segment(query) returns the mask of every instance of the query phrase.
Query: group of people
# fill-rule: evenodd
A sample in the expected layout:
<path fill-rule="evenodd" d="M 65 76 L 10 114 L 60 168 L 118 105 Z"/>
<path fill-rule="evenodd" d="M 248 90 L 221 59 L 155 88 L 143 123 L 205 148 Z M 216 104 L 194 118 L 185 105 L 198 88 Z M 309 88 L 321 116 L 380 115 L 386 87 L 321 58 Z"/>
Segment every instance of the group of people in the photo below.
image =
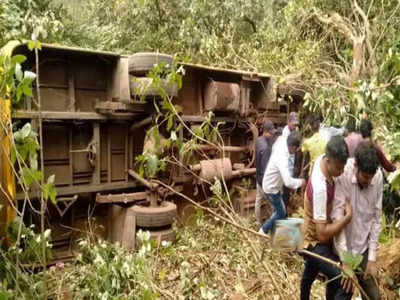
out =
<path fill-rule="evenodd" d="M 375 278 L 377 273 L 376 260 L 378 245 L 378 239 L 381 229 L 383 181 L 382 168 L 391 173 L 397 168 L 386 158 L 380 146 L 371 140 L 373 126 L 369 119 L 361 120 L 360 132 L 356 131 L 355 121 L 351 120 L 347 123 L 346 130 L 332 129 L 321 126 L 319 117 L 313 117 L 310 124 L 313 135 L 303 142 L 297 130 L 299 122 L 297 113 L 293 112 L 289 114 L 288 121 L 280 136 L 276 137 L 275 125 L 269 121 L 265 122 L 262 135 L 256 142 L 257 193 L 255 210 L 257 220 L 261 226 L 259 233 L 264 235 L 273 232 L 276 220 L 285 218 L 287 214 L 287 205 L 289 201 L 289 193 L 284 193 L 284 188 L 295 189 L 301 188 L 304 193 L 304 215 L 303 249 L 334 261 L 343 261 L 347 253 L 362 255 L 361 272 L 356 272 L 356 278 L 343 278 L 338 268 L 314 256 L 304 255 L 305 266 L 301 281 L 301 299 L 309 299 L 312 284 L 318 275 L 322 274 L 327 278 L 326 299 L 351 299 L 353 290 L 352 281 L 356 279 L 369 299 L 380 299 L 379 291 Z M 310 167 L 304 178 L 294 178 L 294 169 L 295 154 L 299 148 L 308 155 Z M 268 200 L 274 211 L 270 218 L 264 222 L 261 209 Z"/>

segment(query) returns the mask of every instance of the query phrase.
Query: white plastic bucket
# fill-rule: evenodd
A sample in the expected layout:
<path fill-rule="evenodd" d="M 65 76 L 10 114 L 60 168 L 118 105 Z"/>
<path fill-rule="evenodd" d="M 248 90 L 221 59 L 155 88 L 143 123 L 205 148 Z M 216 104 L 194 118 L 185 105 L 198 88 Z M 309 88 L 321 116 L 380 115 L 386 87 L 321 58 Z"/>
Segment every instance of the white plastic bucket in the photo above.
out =
<path fill-rule="evenodd" d="M 301 226 L 304 222 L 304 220 L 300 218 L 286 218 L 288 219 L 283 219 L 275 221 L 275 229 L 273 237 L 272 244 L 273 248 L 278 250 L 293 251 L 300 248 L 303 240 Z"/>

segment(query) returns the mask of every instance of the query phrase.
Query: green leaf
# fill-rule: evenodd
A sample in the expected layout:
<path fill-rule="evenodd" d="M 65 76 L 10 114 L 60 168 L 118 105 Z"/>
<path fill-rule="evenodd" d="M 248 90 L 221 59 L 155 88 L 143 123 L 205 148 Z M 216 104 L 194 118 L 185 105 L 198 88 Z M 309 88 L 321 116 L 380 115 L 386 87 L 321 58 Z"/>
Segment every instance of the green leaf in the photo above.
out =
<path fill-rule="evenodd" d="M 23 145 L 19 144 L 21 145 L 17 145 L 16 150 L 16 152 L 20 155 L 16 157 L 18 157 L 24 161 L 25 161 L 26 157 L 27 158 L 29 151 L 26 144 L 21 144 Z"/>
<path fill-rule="evenodd" d="M 147 170 L 146 170 L 149 175 L 149 176 L 153 176 L 157 173 L 158 167 L 158 163 L 159 161 L 156 155 L 153 154 L 149 156 L 146 164 Z"/>
<path fill-rule="evenodd" d="M 32 130 L 31 125 L 30 123 L 26 123 L 20 131 L 21 133 L 21 138 L 23 139 L 27 138 L 30 134 Z"/>
<path fill-rule="evenodd" d="M 167 268 L 163 267 L 160 272 L 158 278 L 159 276 L 159 278 L 162 282 L 166 277 L 167 272 Z"/>
<path fill-rule="evenodd" d="M 22 89 L 23 93 L 24 94 L 29 97 L 32 97 L 33 95 L 31 87 L 28 85 L 24 85 Z"/>
<path fill-rule="evenodd" d="M 12 164 L 15 164 L 16 160 L 16 147 L 12 147 L 11 152 L 11 158 Z"/>
<path fill-rule="evenodd" d="M 12 298 L 12 294 L 10 292 L 6 291 L 1 291 L 0 294 L 0 300 L 5 300 L 12 299 L 11 296 Z"/>
<path fill-rule="evenodd" d="M 143 294 L 143 298 L 141 299 L 146 300 L 152 300 L 153 298 L 153 294 L 151 290 L 147 289 L 148 290 L 145 290 Z"/>
<path fill-rule="evenodd" d="M 396 189 L 394 190 L 400 191 L 400 168 L 399 168 L 394 172 L 390 173 L 388 177 L 388 181 L 391 185 L 392 189 Z"/>
<path fill-rule="evenodd" d="M 16 64 L 15 69 L 15 77 L 16 77 L 18 81 L 22 81 L 23 79 L 23 74 L 22 69 L 20 64 Z"/>
<path fill-rule="evenodd" d="M 19 86 L 18 88 L 17 86 L 16 96 L 16 100 L 17 104 L 21 99 L 21 95 L 22 97 L 23 92 L 22 88 Z"/>
<path fill-rule="evenodd" d="M 49 200 L 50 199 L 53 204 L 56 204 L 56 200 L 57 192 L 55 187 L 52 181 L 54 182 L 54 175 L 51 175 L 48 179 L 46 184 L 44 185 L 43 192 L 43 196 L 45 200 Z M 50 178 L 51 177 L 53 178 Z"/>
<path fill-rule="evenodd" d="M 175 131 L 171 131 L 170 139 L 173 141 L 176 141 L 177 140 L 177 136 Z"/>
<path fill-rule="evenodd" d="M 35 155 L 31 155 L 30 158 L 29 163 L 30 161 L 30 166 L 33 170 L 37 170 L 38 168 L 38 162 L 36 152 Z"/>
<path fill-rule="evenodd" d="M 11 63 L 14 64 L 20 64 L 26 61 L 26 57 L 23 55 L 16 55 L 11 58 Z"/>
<path fill-rule="evenodd" d="M 33 50 L 35 46 L 35 42 L 31 40 L 31 41 L 28 42 L 28 48 L 31 52 Z"/>
<path fill-rule="evenodd" d="M 39 182 L 41 178 L 42 174 L 41 171 L 33 170 L 26 167 L 24 167 L 21 171 L 21 178 L 24 183 L 27 187 L 29 187 L 35 182 Z"/>
<path fill-rule="evenodd" d="M 343 251 L 340 254 L 340 258 L 343 264 L 347 265 L 351 270 L 352 271 L 353 271 L 357 270 L 361 263 L 363 259 L 363 256 L 359 254 L 352 254 L 351 252 Z M 354 271 L 353 274 L 354 276 Z"/>
<path fill-rule="evenodd" d="M 168 117 L 167 130 L 170 131 L 173 126 L 173 115 L 171 115 Z"/>
<path fill-rule="evenodd" d="M 159 163 L 159 168 L 161 171 L 165 171 L 166 169 L 166 162 L 163 160 L 162 159 Z"/>
<path fill-rule="evenodd" d="M 55 175 L 54 174 L 50 176 L 49 176 L 47 180 L 47 183 L 50 184 L 54 184 L 55 180 Z"/>
<path fill-rule="evenodd" d="M 36 48 L 39 50 L 41 50 L 42 46 L 41 48 L 41 42 L 37 40 L 34 41 L 32 40 L 28 42 L 28 48 L 31 52 L 32 51 Z"/>

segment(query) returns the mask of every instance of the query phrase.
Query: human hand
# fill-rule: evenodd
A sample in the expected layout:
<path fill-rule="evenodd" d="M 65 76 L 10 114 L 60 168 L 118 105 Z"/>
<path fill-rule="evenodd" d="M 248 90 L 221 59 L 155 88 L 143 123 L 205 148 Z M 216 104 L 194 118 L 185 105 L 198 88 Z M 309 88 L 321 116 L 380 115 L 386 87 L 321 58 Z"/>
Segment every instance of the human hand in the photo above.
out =
<path fill-rule="evenodd" d="M 352 281 L 354 279 L 348 275 L 354 273 L 353 272 L 348 265 L 344 264 L 343 266 L 344 270 L 343 275 L 341 279 L 341 285 L 342 285 L 344 290 L 348 293 L 353 292 L 354 288 Z M 354 275 L 353 276 L 354 278 Z"/>
<path fill-rule="evenodd" d="M 302 187 L 303 191 L 306 187 L 307 183 L 305 179 L 301 179 L 302 181 L 301 189 Z"/>
<path fill-rule="evenodd" d="M 345 206 L 345 216 L 349 223 L 352 217 L 352 208 L 350 202 L 351 201 L 347 198 L 346 197 Z"/>
<path fill-rule="evenodd" d="M 364 277 L 365 278 L 369 276 L 376 277 L 377 275 L 377 271 L 376 262 L 374 261 L 368 261 L 367 264 L 365 272 Z"/>

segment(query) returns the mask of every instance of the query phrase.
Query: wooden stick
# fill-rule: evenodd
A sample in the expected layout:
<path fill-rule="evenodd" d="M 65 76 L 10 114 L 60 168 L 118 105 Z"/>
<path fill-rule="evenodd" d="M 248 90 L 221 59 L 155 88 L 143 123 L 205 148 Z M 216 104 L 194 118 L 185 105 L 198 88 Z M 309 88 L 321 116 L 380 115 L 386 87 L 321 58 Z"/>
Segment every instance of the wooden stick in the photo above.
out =
<path fill-rule="evenodd" d="M 255 231 L 240 225 L 234 223 L 226 218 L 221 216 L 213 211 L 213 210 L 203 206 L 199 204 L 187 196 L 177 191 L 173 188 L 159 180 L 150 180 L 168 189 L 172 192 L 180 196 L 190 202 L 194 205 L 210 213 L 216 217 L 233 226 L 239 229 L 244 231 L 249 232 L 260 237 L 266 237 Z M 298 250 L 298 253 L 300 253 L 314 257 L 334 266 L 341 270 L 343 272 L 345 271 L 343 267 L 340 263 L 314 253 L 307 250 Z M 359 290 L 367 300 L 371 300 L 368 296 L 358 283 L 356 279 L 350 277 L 350 278 L 354 284 Z"/>
<path fill-rule="evenodd" d="M 298 253 L 308 255 L 323 261 L 336 267 L 342 271 L 344 274 L 345 272 L 345 270 L 341 263 L 337 262 L 307 250 L 299 250 Z M 350 278 L 353 283 L 358 289 L 365 298 L 365 299 L 370 300 L 370 299 L 366 293 L 359 284 L 356 278 L 350 277 Z"/>

